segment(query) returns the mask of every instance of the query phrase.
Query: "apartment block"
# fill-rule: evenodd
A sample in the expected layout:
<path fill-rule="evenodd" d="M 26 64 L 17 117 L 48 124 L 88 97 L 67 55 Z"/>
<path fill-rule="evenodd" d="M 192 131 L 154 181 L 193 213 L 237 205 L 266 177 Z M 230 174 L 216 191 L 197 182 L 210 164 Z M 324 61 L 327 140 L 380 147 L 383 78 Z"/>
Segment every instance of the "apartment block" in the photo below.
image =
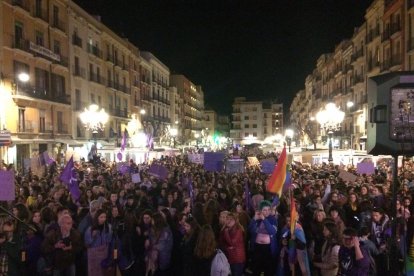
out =
<path fill-rule="evenodd" d="M 265 103 L 261 101 L 247 101 L 245 97 L 238 97 L 234 99 L 232 117 L 232 127 L 230 131 L 230 137 L 235 145 L 242 145 L 246 144 L 259 143 L 263 142 L 265 138 L 283 133 L 283 105 L 278 103 Z"/>

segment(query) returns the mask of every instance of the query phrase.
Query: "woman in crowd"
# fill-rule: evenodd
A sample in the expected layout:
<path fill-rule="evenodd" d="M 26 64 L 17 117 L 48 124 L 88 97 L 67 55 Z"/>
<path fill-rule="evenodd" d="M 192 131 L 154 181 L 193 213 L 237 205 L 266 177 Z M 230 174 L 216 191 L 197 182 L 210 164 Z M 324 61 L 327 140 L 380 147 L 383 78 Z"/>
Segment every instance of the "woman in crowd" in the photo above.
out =
<path fill-rule="evenodd" d="M 84 243 L 88 250 L 88 271 L 89 275 L 104 275 L 105 272 L 102 267 L 101 264 L 104 260 L 108 258 L 108 254 L 110 246 L 112 239 L 112 229 L 111 225 L 107 221 L 107 215 L 104 210 L 100 209 L 96 211 L 96 212 L 93 218 L 91 226 L 87 228 L 84 238 Z"/>
<path fill-rule="evenodd" d="M 242 276 L 246 260 L 246 254 L 245 250 L 244 241 L 245 234 L 243 228 L 239 222 L 237 214 L 229 212 L 227 216 L 225 227 L 221 230 L 220 235 L 220 246 L 223 250 L 226 255 L 230 265 L 231 271 L 232 276 Z"/>
<path fill-rule="evenodd" d="M 324 224 L 323 233 L 325 240 L 322 247 L 321 255 L 321 259 L 315 259 L 313 263 L 315 267 L 320 269 L 321 276 L 336 276 L 338 272 L 338 254 L 340 246 L 339 241 L 338 229 L 336 224 L 328 221 Z"/>
<path fill-rule="evenodd" d="M 210 276 L 211 271 L 211 267 L 212 261 L 216 253 L 217 245 L 215 237 L 215 233 L 210 225 L 204 225 L 201 229 L 198 235 L 196 244 L 194 250 L 194 266 L 193 275 L 202 276 Z"/>

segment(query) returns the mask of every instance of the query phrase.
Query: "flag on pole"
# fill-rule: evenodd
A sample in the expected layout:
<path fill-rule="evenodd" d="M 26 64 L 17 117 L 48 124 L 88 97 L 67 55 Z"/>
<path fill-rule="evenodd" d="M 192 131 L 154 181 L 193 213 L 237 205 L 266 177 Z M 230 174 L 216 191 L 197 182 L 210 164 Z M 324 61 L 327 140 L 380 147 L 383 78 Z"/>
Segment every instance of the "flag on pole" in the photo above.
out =
<path fill-rule="evenodd" d="M 80 197 L 80 192 L 78 184 L 77 177 L 76 168 L 74 167 L 73 156 L 72 154 L 72 156 L 66 165 L 59 178 L 67 187 L 72 197 L 75 201 L 78 201 Z"/>
<path fill-rule="evenodd" d="M 267 185 L 267 190 L 272 193 L 277 194 L 280 198 L 281 196 L 284 184 L 286 182 L 287 170 L 287 160 L 286 147 L 284 147 L 281 154 L 279 158 L 276 166 L 271 176 Z"/>
<path fill-rule="evenodd" d="M 293 235 L 295 230 L 297 219 L 298 221 L 298 213 L 297 213 L 295 201 L 293 196 L 291 195 L 290 218 L 290 229 L 291 235 Z"/>
<path fill-rule="evenodd" d="M 126 130 L 127 132 L 126 128 L 123 133 L 121 145 L 121 151 L 124 151 L 126 147 L 127 141 L 127 135 Z"/>

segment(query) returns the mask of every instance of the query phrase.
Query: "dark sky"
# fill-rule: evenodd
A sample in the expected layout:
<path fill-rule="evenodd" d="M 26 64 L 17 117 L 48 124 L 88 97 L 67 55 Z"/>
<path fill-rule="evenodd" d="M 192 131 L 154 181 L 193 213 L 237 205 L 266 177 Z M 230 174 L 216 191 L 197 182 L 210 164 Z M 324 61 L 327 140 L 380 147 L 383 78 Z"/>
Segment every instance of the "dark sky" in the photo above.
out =
<path fill-rule="evenodd" d="M 184 74 L 194 83 L 202 85 L 205 95 L 206 107 L 210 107 L 222 114 L 230 114 L 233 97 L 244 96 L 254 100 L 277 99 L 284 104 L 287 110 L 296 92 L 304 87 L 305 78 L 314 68 L 318 57 L 323 53 L 332 52 L 336 44 L 345 38 L 351 38 L 355 27 L 360 26 L 364 21 L 364 14 L 372 0 L 239 0 L 75 0 L 90 13 L 101 15 L 103 22 L 118 34 L 126 37 L 142 50 L 150 51 L 169 67 L 172 72 Z"/>

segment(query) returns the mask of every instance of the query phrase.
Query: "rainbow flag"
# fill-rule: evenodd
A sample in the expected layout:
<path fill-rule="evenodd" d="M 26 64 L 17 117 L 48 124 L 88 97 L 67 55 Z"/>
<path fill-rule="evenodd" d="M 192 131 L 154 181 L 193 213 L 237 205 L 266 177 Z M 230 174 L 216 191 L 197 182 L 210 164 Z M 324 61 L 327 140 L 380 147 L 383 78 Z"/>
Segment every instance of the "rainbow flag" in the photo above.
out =
<path fill-rule="evenodd" d="M 298 219 L 298 213 L 297 213 L 295 201 L 293 196 L 291 196 L 290 217 L 290 231 L 292 236 L 294 232 L 296 227 L 296 223 Z"/>
<path fill-rule="evenodd" d="M 287 178 L 287 160 L 286 147 L 284 147 L 282 152 L 279 158 L 276 166 L 271 176 L 267 185 L 267 191 L 276 194 L 281 198 L 283 187 Z"/>

